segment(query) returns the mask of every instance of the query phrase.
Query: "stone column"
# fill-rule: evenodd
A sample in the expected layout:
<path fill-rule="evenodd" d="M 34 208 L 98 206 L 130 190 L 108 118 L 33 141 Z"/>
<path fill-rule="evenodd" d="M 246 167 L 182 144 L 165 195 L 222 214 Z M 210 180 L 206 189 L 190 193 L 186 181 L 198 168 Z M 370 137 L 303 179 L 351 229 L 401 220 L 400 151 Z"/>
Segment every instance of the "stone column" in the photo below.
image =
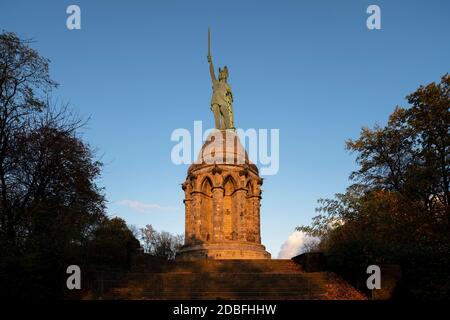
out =
<path fill-rule="evenodd" d="M 190 199 L 184 199 L 185 209 L 185 244 L 189 244 L 191 243 L 192 235 L 192 212 L 191 208 L 192 200 Z"/>
<path fill-rule="evenodd" d="M 193 241 L 200 240 L 201 237 L 200 232 L 201 220 L 200 211 L 200 194 L 198 191 L 199 186 L 198 185 L 198 180 L 197 175 L 193 174 L 189 174 L 189 178 L 191 182 L 191 188 L 190 197 L 191 201 L 190 206 L 191 211 L 190 214 L 190 231 L 191 229 L 190 242 L 194 245 Z"/>
<path fill-rule="evenodd" d="M 261 243 L 260 228 L 260 197 L 254 197 L 254 207 L 253 211 L 254 223 L 255 229 L 254 227 L 255 235 L 255 242 L 257 243 Z"/>
<path fill-rule="evenodd" d="M 251 216 L 251 212 L 248 207 L 247 202 L 247 193 L 246 184 L 249 173 L 249 171 L 245 168 L 239 171 L 238 185 L 239 183 L 238 189 L 234 192 L 236 192 L 236 206 L 235 208 L 237 213 L 239 234 L 239 240 L 244 241 L 248 241 L 249 222 L 250 223 L 249 219 Z"/>
<path fill-rule="evenodd" d="M 235 190 L 234 201 L 234 208 L 236 223 L 236 231 L 238 236 L 238 240 L 243 241 L 247 241 L 247 228 L 248 220 L 249 216 L 245 209 L 246 194 L 247 190 L 243 188 L 239 188 Z"/>
<path fill-rule="evenodd" d="M 213 224 L 212 239 L 215 241 L 219 241 L 223 240 L 223 222 L 224 218 L 223 203 L 224 191 L 223 184 L 223 180 L 222 173 L 223 171 L 216 163 L 213 169 L 212 168 L 213 180 L 212 195 L 213 199 L 212 226 Z"/>
<path fill-rule="evenodd" d="M 201 219 L 202 221 L 201 214 L 201 193 L 197 192 L 198 191 L 193 191 L 192 194 L 191 217 L 192 215 L 192 234 L 195 240 L 204 240 L 202 239 L 201 238 Z"/>
<path fill-rule="evenodd" d="M 253 180 L 250 186 L 252 187 L 248 192 L 248 194 L 245 199 L 246 203 L 246 217 L 245 221 L 246 223 L 246 227 L 247 241 L 256 243 L 260 243 L 260 209 L 261 189 L 262 179 L 257 178 Z"/>
<path fill-rule="evenodd" d="M 212 222 L 213 226 L 212 239 L 215 241 L 221 241 L 223 238 L 223 201 L 224 191 L 223 187 L 213 187 L 212 191 L 213 197 L 213 209 Z"/>
<path fill-rule="evenodd" d="M 249 241 L 254 242 L 255 240 L 253 236 L 256 221 L 255 220 L 255 196 L 251 196 L 246 198 L 247 204 L 248 202 L 246 213 L 246 221 L 247 241 Z"/>
<path fill-rule="evenodd" d="M 256 215 L 256 227 L 257 225 L 256 234 L 256 241 L 257 243 L 261 243 L 261 201 L 260 203 L 261 198 L 262 197 L 260 197 L 257 202 Z"/>
<path fill-rule="evenodd" d="M 262 179 L 261 179 L 257 182 L 256 187 L 255 197 L 254 204 L 254 210 L 253 210 L 255 222 L 255 235 L 256 239 L 254 240 L 258 243 L 261 243 L 260 226 L 260 209 L 261 205 L 260 202 L 262 197 L 261 196 L 261 191 Z"/>
<path fill-rule="evenodd" d="M 187 180 L 183 183 L 182 188 L 185 192 L 185 198 L 183 201 L 185 205 L 185 245 L 191 244 L 192 240 L 193 229 L 194 223 L 192 208 L 192 201 L 191 194 L 192 188 L 191 184 L 189 180 Z"/>

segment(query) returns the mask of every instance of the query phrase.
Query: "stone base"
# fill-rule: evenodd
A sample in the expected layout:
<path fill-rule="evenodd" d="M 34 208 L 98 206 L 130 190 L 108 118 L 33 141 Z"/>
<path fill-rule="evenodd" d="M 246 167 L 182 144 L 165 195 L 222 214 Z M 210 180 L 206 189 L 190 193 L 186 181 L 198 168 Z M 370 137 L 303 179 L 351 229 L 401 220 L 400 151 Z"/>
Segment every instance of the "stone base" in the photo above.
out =
<path fill-rule="evenodd" d="M 216 243 L 212 242 L 182 247 L 177 253 L 176 260 L 197 260 L 208 259 L 219 260 L 242 259 L 271 259 L 271 254 L 266 251 L 264 246 L 259 244 L 253 243 L 235 241 L 225 242 Z"/>

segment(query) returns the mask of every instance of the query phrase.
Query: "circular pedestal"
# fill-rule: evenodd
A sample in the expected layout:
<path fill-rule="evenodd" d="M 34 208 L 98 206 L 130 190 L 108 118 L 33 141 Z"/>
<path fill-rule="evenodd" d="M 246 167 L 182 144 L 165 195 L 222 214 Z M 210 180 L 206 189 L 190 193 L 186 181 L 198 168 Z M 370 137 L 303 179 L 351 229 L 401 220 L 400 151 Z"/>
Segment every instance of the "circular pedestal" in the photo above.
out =
<path fill-rule="evenodd" d="M 213 243 L 215 242 L 186 246 L 182 247 L 177 253 L 176 260 L 189 260 L 212 259 L 221 260 L 234 259 L 270 259 L 271 255 L 266 251 L 264 246 L 260 244 L 236 241 L 231 242 L 227 242 Z"/>

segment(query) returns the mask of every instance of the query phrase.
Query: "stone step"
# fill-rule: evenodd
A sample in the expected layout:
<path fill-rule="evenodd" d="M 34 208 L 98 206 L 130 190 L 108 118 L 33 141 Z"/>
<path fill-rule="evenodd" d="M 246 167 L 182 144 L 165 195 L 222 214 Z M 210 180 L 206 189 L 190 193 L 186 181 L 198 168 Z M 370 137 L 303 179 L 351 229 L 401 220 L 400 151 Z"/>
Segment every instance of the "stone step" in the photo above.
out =
<path fill-rule="evenodd" d="M 230 288 L 223 287 L 217 288 L 211 288 L 207 290 L 202 290 L 199 288 L 189 290 L 186 288 L 173 288 L 169 289 L 165 288 L 160 291 L 158 290 L 153 290 L 150 288 L 135 288 L 131 287 L 117 288 L 112 289 L 110 292 L 117 293 L 125 293 L 134 294 L 134 293 L 155 295 L 154 294 L 160 295 L 175 294 L 194 294 L 216 292 L 221 292 L 225 293 L 230 292 L 237 294 L 246 294 L 251 293 L 255 295 L 264 294 L 273 294 L 275 293 L 280 294 L 293 292 L 302 293 L 324 293 L 326 290 L 326 286 L 315 286 L 307 287 L 297 286 L 297 287 L 257 288 L 239 288 L 239 290 L 235 290 L 235 288 Z"/>
<path fill-rule="evenodd" d="M 238 271 L 245 272 L 262 272 L 266 273 L 275 272 L 302 272 L 303 270 L 298 264 L 291 260 L 202 260 L 200 261 L 184 261 L 164 262 L 159 264 L 158 267 L 164 272 L 190 272 L 194 273 L 205 272 L 234 272 Z M 144 264 L 136 267 L 136 270 L 147 272 L 155 268 L 155 265 L 146 265 Z"/>
<path fill-rule="evenodd" d="M 349 297 L 362 297 L 359 293 L 332 273 L 322 272 L 305 273 L 295 262 L 288 260 L 204 260 L 202 261 L 189 261 L 163 262 L 159 269 L 165 272 L 156 272 L 154 267 L 152 272 L 131 272 L 127 274 L 120 280 L 114 279 L 96 283 L 97 288 L 113 288 L 109 290 L 96 291 L 96 296 L 105 299 L 244 299 L 337 299 Z"/>
<path fill-rule="evenodd" d="M 244 273 L 232 274 L 232 283 L 230 280 L 230 274 L 218 273 L 196 274 L 173 273 L 169 274 L 134 274 L 128 275 L 123 279 L 117 282 L 120 285 L 126 284 L 147 285 L 152 285 L 163 282 L 165 287 L 172 285 L 176 286 L 199 283 L 199 284 L 206 285 L 209 283 L 230 283 L 242 285 L 250 285 L 263 282 L 269 285 L 273 285 L 278 283 L 303 282 L 311 281 L 316 283 L 328 281 L 326 275 L 320 274 L 307 274 L 303 273 L 295 274 L 270 274 Z"/>
<path fill-rule="evenodd" d="M 208 274 L 187 274 L 176 273 L 168 274 L 160 273 L 158 274 L 147 274 L 145 279 L 123 280 L 115 284 L 113 289 L 104 297 L 108 299 L 234 299 L 250 299 L 254 298 L 263 299 L 275 298 L 318 299 L 327 293 L 326 286 L 329 280 L 326 273 L 279 274 L 237 273 L 231 275 L 222 273 Z M 134 276 L 128 274 L 128 278 Z"/>
<path fill-rule="evenodd" d="M 205 297 L 216 299 L 224 299 L 243 298 L 250 299 L 253 297 L 260 298 L 277 297 L 279 299 L 291 297 L 318 298 L 325 296 L 328 290 L 320 289 L 297 288 L 297 290 L 287 289 L 280 289 L 268 291 L 263 290 L 253 291 L 248 290 L 246 291 L 220 290 L 202 291 L 184 290 L 157 292 L 142 290 L 134 290 L 131 288 L 126 289 L 128 290 L 113 289 L 103 297 L 110 299 L 130 299 L 134 298 L 141 299 L 201 299 Z"/>
<path fill-rule="evenodd" d="M 174 288 L 148 287 L 132 287 L 134 286 L 120 287 L 123 288 L 128 288 L 131 290 L 138 292 L 151 292 L 155 294 L 160 294 L 164 293 L 185 291 L 190 292 L 204 292 L 217 291 L 248 292 L 271 292 L 294 291 L 298 291 L 305 290 L 309 292 L 312 291 L 321 291 L 325 288 L 325 284 L 320 285 L 316 284 L 317 285 L 292 285 L 290 286 L 286 285 L 270 286 L 250 287 L 222 286 L 210 286 L 206 287 L 198 286 L 190 286 L 182 287 L 182 289 L 173 287 Z"/>
<path fill-rule="evenodd" d="M 282 278 L 321 278 L 325 277 L 325 273 L 318 272 L 310 273 L 267 273 L 245 272 L 226 273 L 218 272 L 197 273 L 175 272 L 169 273 L 129 273 L 126 275 L 126 279 L 133 280 L 142 280 L 163 277 L 167 279 L 176 278 L 176 279 L 181 278 L 197 279 L 198 278 L 208 278 L 212 277 L 217 278 L 228 278 L 230 275 L 242 277 L 263 277 L 268 279 L 273 278 L 279 279 Z"/>
<path fill-rule="evenodd" d="M 268 293 L 262 293 L 256 294 L 253 292 L 246 293 L 224 292 L 193 292 L 189 294 L 184 294 L 176 293 L 171 295 L 165 294 L 156 296 L 147 294 L 133 294 L 127 295 L 110 293 L 104 296 L 103 299 L 114 300 L 233 300 L 237 299 L 242 300 L 291 300 L 319 300 L 326 299 L 326 293 L 300 292 Z"/>

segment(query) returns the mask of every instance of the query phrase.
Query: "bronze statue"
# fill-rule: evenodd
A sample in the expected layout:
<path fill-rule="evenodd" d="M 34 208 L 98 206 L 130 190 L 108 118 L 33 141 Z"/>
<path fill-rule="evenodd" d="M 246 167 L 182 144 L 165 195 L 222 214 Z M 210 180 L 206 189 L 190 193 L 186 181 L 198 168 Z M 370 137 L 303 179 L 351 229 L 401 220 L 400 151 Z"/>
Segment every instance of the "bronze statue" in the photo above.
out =
<path fill-rule="evenodd" d="M 215 119 L 215 127 L 220 130 L 233 129 L 234 131 L 233 106 L 233 98 L 231 88 L 227 82 L 228 74 L 228 69 L 226 65 L 223 69 L 219 68 L 219 79 L 216 78 L 213 64 L 212 59 L 210 52 L 210 30 L 208 27 L 208 53 L 207 58 L 209 63 L 210 69 L 210 73 L 212 81 L 212 85 L 213 93 L 211 100 L 211 110 L 213 111 Z"/>

